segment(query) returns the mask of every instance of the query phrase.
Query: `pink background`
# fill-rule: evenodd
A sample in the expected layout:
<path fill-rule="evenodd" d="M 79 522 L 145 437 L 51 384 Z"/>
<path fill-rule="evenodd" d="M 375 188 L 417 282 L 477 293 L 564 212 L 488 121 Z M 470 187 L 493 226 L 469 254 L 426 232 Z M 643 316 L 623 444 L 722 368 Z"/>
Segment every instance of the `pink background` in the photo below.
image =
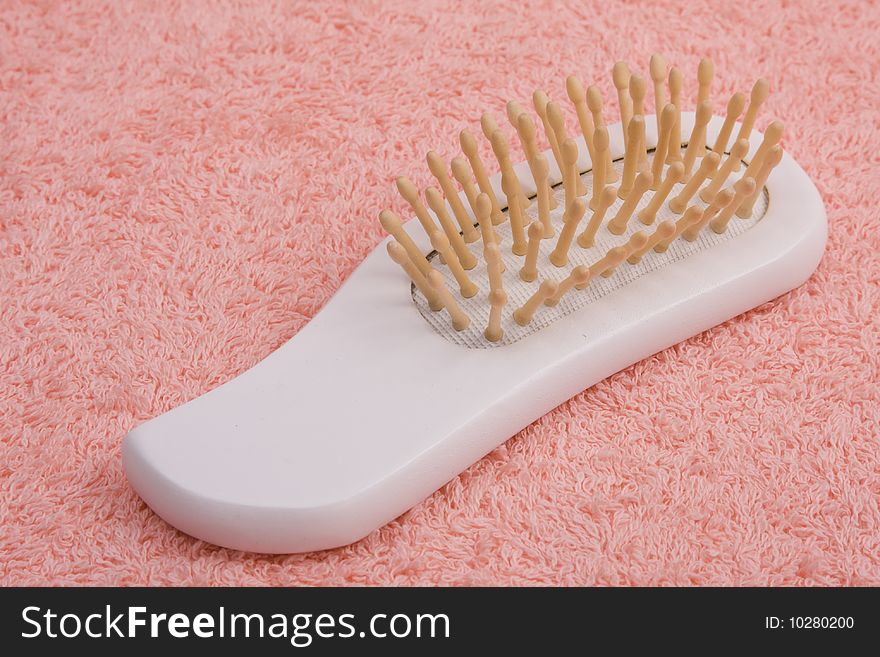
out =
<path fill-rule="evenodd" d="M 4 3 L 0 11 L 0 582 L 6 584 L 670 584 L 773 585 L 879 584 L 880 268 L 878 226 L 880 143 L 880 9 L 866 2 L 577 2 L 235 3 Z M 526 101 L 537 86 L 564 100 L 564 77 L 573 73 L 602 86 L 611 122 L 617 110 L 610 80 L 611 64 L 623 58 L 643 73 L 654 50 L 685 72 L 686 109 L 692 109 L 698 57 L 715 58 L 717 107 L 764 75 L 773 89 L 757 127 L 778 116 L 788 126 L 783 145 L 816 181 L 829 211 L 829 250 L 815 275 L 800 289 L 611 377 L 545 416 L 408 513 L 354 546 L 323 553 L 268 558 L 220 549 L 182 535 L 155 516 L 129 488 L 120 464 L 120 441 L 130 428 L 224 382 L 259 361 L 302 328 L 382 237 L 376 215 L 385 206 L 404 212 L 392 180 L 405 173 L 422 186 L 430 181 L 423 157 L 432 148 L 448 159 L 457 154 L 456 133 L 489 108 L 501 122 L 507 99 Z"/>

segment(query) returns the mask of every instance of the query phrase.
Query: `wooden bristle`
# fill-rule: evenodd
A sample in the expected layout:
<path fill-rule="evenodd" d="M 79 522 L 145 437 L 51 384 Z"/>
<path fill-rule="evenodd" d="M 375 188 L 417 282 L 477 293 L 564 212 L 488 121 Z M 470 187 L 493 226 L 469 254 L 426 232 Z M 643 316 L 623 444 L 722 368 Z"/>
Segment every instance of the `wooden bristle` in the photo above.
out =
<path fill-rule="evenodd" d="M 684 168 L 682 162 L 677 162 L 670 166 L 663 181 L 658 190 L 651 199 L 648 205 L 639 212 L 638 217 L 643 224 L 648 225 L 653 223 L 659 210 L 674 186 L 681 180 Z"/>
<path fill-rule="evenodd" d="M 682 143 L 681 130 L 681 103 L 682 76 L 681 72 L 678 68 L 672 67 L 669 73 L 669 81 L 670 103 L 676 107 L 676 115 L 670 136 L 666 160 L 668 164 L 682 161 L 681 147 Z"/>
<path fill-rule="evenodd" d="M 744 177 L 739 180 L 733 185 L 734 195 L 732 199 L 718 214 L 710 223 L 711 229 L 718 234 L 725 232 L 729 222 L 735 211 L 744 200 L 752 194 L 756 187 L 754 178 L 749 177 Z"/>
<path fill-rule="evenodd" d="M 476 266 L 477 260 L 467 247 L 463 238 L 449 216 L 444 200 L 439 191 L 430 187 L 424 193 L 429 206 L 437 217 L 443 231 L 454 252 L 456 259 L 464 269 L 469 270 Z M 448 261 L 447 254 L 440 252 L 444 257 Z"/>
<path fill-rule="evenodd" d="M 666 77 L 666 65 L 663 57 L 658 54 L 651 55 L 649 66 L 649 70 L 653 83 L 654 92 L 655 112 L 658 119 L 667 103 L 664 84 Z"/>
<path fill-rule="evenodd" d="M 712 182 L 703 189 L 700 193 L 700 198 L 707 203 L 711 201 L 726 182 L 731 173 L 738 167 L 742 159 L 747 155 L 749 147 L 749 141 L 742 139 L 735 143 L 730 153 L 725 161 L 717 170 L 712 178 Z"/>
<path fill-rule="evenodd" d="M 536 90 L 533 95 L 533 103 L 535 110 L 542 122 L 543 127 L 558 166 L 561 170 L 562 164 L 558 141 L 556 141 L 555 134 L 550 124 L 547 112 L 547 106 L 550 101 L 546 94 L 540 90 Z"/>
<path fill-rule="evenodd" d="M 591 248 L 595 242 L 595 236 L 606 214 L 608 209 L 613 203 L 615 199 L 616 191 L 613 187 L 607 185 L 588 224 L 577 240 L 578 245 L 583 248 Z"/>
<path fill-rule="evenodd" d="M 595 128 L 597 130 L 601 127 L 605 127 L 603 115 L 603 102 L 601 93 L 598 88 L 594 86 L 590 86 L 587 90 L 586 94 L 588 107 L 592 115 Z M 617 181 L 618 176 L 612 165 L 610 150 L 606 152 L 605 163 L 606 182 L 612 183 Z"/>
<path fill-rule="evenodd" d="M 743 138 L 748 139 L 754 126 L 760 108 L 769 95 L 769 82 L 762 78 L 756 81 L 751 91 L 749 104 L 747 108 L 736 139 L 738 140 Z"/>
<path fill-rule="evenodd" d="M 673 127 L 676 119 L 677 108 L 670 103 L 665 106 L 659 116 L 659 133 L 657 146 L 654 153 L 652 163 L 652 177 L 653 181 L 651 189 L 655 191 L 659 188 Z"/>
<path fill-rule="evenodd" d="M 779 145 L 775 145 L 769 151 L 756 177 L 756 188 L 752 194 L 742 203 L 736 213 L 739 218 L 746 218 L 751 216 L 754 205 L 773 169 L 781 161 L 783 154 L 783 150 Z"/>
<path fill-rule="evenodd" d="M 605 188 L 607 179 L 606 172 L 606 164 L 610 159 L 608 156 L 610 143 L 608 133 L 605 127 L 598 127 L 594 134 L 594 143 L 596 151 L 597 160 L 593 163 L 592 180 L 593 185 L 592 194 L 589 205 L 590 209 L 595 209 L 598 205 L 599 199 L 602 195 Z"/>
<path fill-rule="evenodd" d="M 467 275 L 457 255 L 452 248 L 448 239 L 444 234 L 439 231 L 434 231 L 429 237 L 433 248 L 446 259 L 446 263 L 459 285 L 460 293 L 463 298 L 469 298 L 477 294 L 478 288 L 470 279 Z"/>
<path fill-rule="evenodd" d="M 549 261 L 557 267 L 565 267 L 568 263 L 568 252 L 575 235 L 578 226 L 584 215 L 586 206 L 583 199 L 579 197 L 574 199 L 565 212 L 564 217 L 564 224 L 554 249 L 549 256 Z"/>
<path fill-rule="evenodd" d="M 705 58 L 699 62 L 698 71 L 698 81 L 699 89 L 697 101 L 698 104 L 711 100 L 711 87 L 714 75 L 714 65 L 711 59 Z"/>
<path fill-rule="evenodd" d="M 404 249 L 410 260 L 425 278 L 431 269 L 431 267 L 425 256 L 419 249 L 403 228 L 402 223 L 398 215 L 389 210 L 383 210 L 379 215 L 379 220 L 384 230 L 396 240 Z"/>
<path fill-rule="evenodd" d="M 636 115 L 631 118 L 628 127 L 622 179 L 617 194 L 621 199 L 625 199 L 632 189 L 640 162 L 645 155 L 645 125 L 644 116 Z"/>
<path fill-rule="evenodd" d="M 646 192 L 650 189 L 653 178 L 651 172 L 647 171 L 642 171 L 637 176 L 632 190 L 623 203 L 615 216 L 609 223 L 607 227 L 610 232 L 616 235 L 621 235 L 626 231 L 626 227 L 629 220 L 638 203 Z"/>
<path fill-rule="evenodd" d="M 688 241 L 695 241 L 704 227 L 725 207 L 733 200 L 734 192 L 732 189 L 728 188 L 719 192 L 712 201 L 703 211 L 699 220 L 687 228 L 681 236 Z"/>
<path fill-rule="evenodd" d="M 519 308 L 513 314 L 513 318 L 515 322 L 521 326 L 526 326 L 531 322 L 534 315 L 540 306 L 547 299 L 553 296 L 558 291 L 558 285 L 555 281 L 549 280 L 543 280 L 537 291 Z"/>
<path fill-rule="evenodd" d="M 529 225 L 528 234 L 528 243 L 526 256 L 524 264 L 519 273 L 520 278 L 524 281 L 529 282 L 534 281 L 537 277 L 538 273 L 537 266 L 537 260 L 541 242 L 543 238 L 543 227 L 540 221 L 536 221 Z"/>
<path fill-rule="evenodd" d="M 471 243 L 479 239 L 479 232 L 474 226 L 471 218 L 468 214 L 448 174 L 446 162 L 435 151 L 430 151 L 426 157 L 429 169 L 438 182 L 452 210 L 461 230 L 465 242 Z"/>
<path fill-rule="evenodd" d="M 698 157 L 703 157 L 706 153 L 706 133 L 707 127 L 711 119 L 713 110 L 711 102 L 707 100 L 700 103 L 696 109 L 694 126 L 684 156 L 684 175 L 685 179 L 690 178 L 692 169 L 695 162 Z"/>
<path fill-rule="evenodd" d="M 397 241 L 391 239 L 386 247 L 390 257 L 402 268 L 418 289 L 425 297 L 432 311 L 436 312 L 442 309 L 444 305 L 440 297 L 429 283 L 427 276 L 432 273 L 437 273 L 429 266 L 425 274 L 417 267 L 413 263 L 408 254 L 406 248 Z"/>
<path fill-rule="evenodd" d="M 491 342 L 498 342 L 503 336 L 503 330 L 501 326 L 502 311 L 507 302 L 507 295 L 503 288 L 500 250 L 495 243 L 486 246 L 485 253 L 490 284 L 489 300 L 490 306 L 490 314 L 488 324 L 484 332 L 484 337 Z"/>
<path fill-rule="evenodd" d="M 460 143 L 462 151 L 469 162 L 472 171 L 480 191 L 488 196 L 492 206 L 492 217 L 493 223 L 498 224 L 504 220 L 495 194 L 478 151 L 478 145 L 475 137 L 467 130 L 462 130 L 460 134 Z"/>
<path fill-rule="evenodd" d="M 687 205 L 705 180 L 717 169 L 720 159 L 719 155 L 711 151 L 702 161 L 699 168 L 688 181 L 680 193 L 669 202 L 669 208 L 673 213 L 678 214 L 682 213 Z"/>
<path fill-rule="evenodd" d="M 614 64 L 612 71 L 612 77 L 613 83 L 617 91 L 622 130 L 626 147 L 628 145 L 628 129 L 629 123 L 633 115 L 632 101 L 629 92 L 631 73 L 627 63 L 623 61 L 619 61 Z"/>
<path fill-rule="evenodd" d="M 432 271 L 429 275 L 428 280 L 435 294 L 437 295 L 449 314 L 452 321 L 453 328 L 457 331 L 465 330 L 470 325 L 470 319 L 462 310 L 446 286 L 442 274 L 436 271 Z"/>
<path fill-rule="evenodd" d="M 743 93 L 738 92 L 733 95 L 728 103 L 724 122 L 712 150 L 717 154 L 722 155 L 726 152 L 728 143 L 735 123 L 742 113 L 745 106 L 745 97 Z"/>
<path fill-rule="evenodd" d="M 596 161 L 595 155 L 593 134 L 595 129 L 592 116 L 587 105 L 586 98 L 586 92 L 580 79 L 575 76 L 569 76 L 566 80 L 566 86 L 567 94 L 570 100 L 575 107 L 579 125 L 582 134 L 592 162 Z"/>
<path fill-rule="evenodd" d="M 550 238 L 555 235 L 555 228 L 552 226 L 550 214 L 552 193 L 548 180 L 549 164 L 544 154 L 539 154 L 536 159 L 536 175 L 535 180 L 537 188 L 538 210 L 538 217 L 543 226 L 544 231 L 543 236 L 544 239 Z"/>

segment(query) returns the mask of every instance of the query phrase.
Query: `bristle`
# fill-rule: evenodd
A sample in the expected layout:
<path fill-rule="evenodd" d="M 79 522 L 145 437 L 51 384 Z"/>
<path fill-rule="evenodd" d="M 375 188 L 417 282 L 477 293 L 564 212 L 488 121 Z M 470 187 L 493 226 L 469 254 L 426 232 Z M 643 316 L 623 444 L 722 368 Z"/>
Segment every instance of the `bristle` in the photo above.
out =
<path fill-rule="evenodd" d="M 702 161 L 699 168 L 689 180 L 680 193 L 670 201 L 668 206 L 671 211 L 676 214 L 681 214 L 684 210 L 688 203 L 709 175 L 717 169 L 720 159 L 719 155 L 711 151 Z"/>
<path fill-rule="evenodd" d="M 706 130 L 712 116 L 713 108 L 711 102 L 707 100 L 700 103 L 697 108 L 695 116 L 695 121 L 684 157 L 684 179 L 690 178 L 692 169 L 696 159 L 702 157 L 706 154 Z"/>
<path fill-rule="evenodd" d="M 775 120 L 769 125 L 764 133 L 762 142 L 745 171 L 744 176 L 756 178 L 758 172 L 763 165 L 764 160 L 772 148 L 779 143 L 782 137 L 784 129 L 784 125 L 781 121 Z"/>
<path fill-rule="evenodd" d="M 671 104 L 675 106 L 676 110 L 676 117 L 671 131 L 666 160 L 667 164 L 682 161 L 681 148 L 682 143 L 681 134 L 681 99 L 682 77 L 681 71 L 678 68 L 674 67 L 670 69 L 668 80 Z"/>
<path fill-rule="evenodd" d="M 428 281 L 427 275 L 414 265 L 408 254 L 407 249 L 397 241 L 392 240 L 387 243 L 387 250 L 393 261 L 399 264 L 426 299 L 432 311 L 437 312 L 443 308 L 443 303 Z M 434 273 L 438 273 L 428 266 L 427 270 L 427 274 Z"/>
<path fill-rule="evenodd" d="M 760 108 L 769 95 L 769 82 L 761 77 L 755 83 L 751 91 L 749 104 L 747 108 L 736 139 L 738 140 L 742 138 L 748 139 L 754 126 Z"/>
<path fill-rule="evenodd" d="M 663 108 L 662 113 L 658 115 L 659 121 L 659 132 L 657 145 L 652 160 L 652 181 L 651 189 L 655 191 L 658 189 L 661 182 L 663 169 L 669 144 L 673 126 L 676 119 L 676 107 L 670 103 Z"/>
<path fill-rule="evenodd" d="M 518 101 L 510 100 L 506 105 L 506 111 L 508 122 L 516 131 L 518 122 L 519 116 L 524 113 L 524 109 Z"/>
<path fill-rule="evenodd" d="M 565 173 L 569 175 L 569 180 L 573 186 L 571 192 L 578 196 L 586 194 L 586 189 L 579 175 L 577 168 L 578 150 L 576 142 L 568 137 L 561 108 L 552 101 L 547 107 L 548 120 L 554 132 L 556 140 L 559 145 L 563 163 L 566 168 Z M 572 150 L 566 152 L 566 148 L 571 149 L 573 145 L 573 162 L 572 158 Z"/>
<path fill-rule="evenodd" d="M 538 156 L 539 150 L 536 141 L 536 131 L 534 123 L 529 115 L 525 112 L 521 112 L 516 118 L 515 128 L 528 164 L 532 167 L 534 160 Z"/>
<path fill-rule="evenodd" d="M 662 253 L 666 251 L 672 242 L 680 236 L 683 232 L 696 223 L 700 221 L 704 209 L 697 205 L 694 205 L 689 207 L 679 219 L 675 223 L 675 231 L 672 236 L 656 244 L 653 248 L 656 253 Z"/>
<path fill-rule="evenodd" d="M 446 286 L 442 274 L 436 271 L 433 271 L 429 273 L 428 281 L 435 293 L 443 304 L 451 318 L 453 328 L 457 331 L 465 330 L 470 325 L 470 319 L 462 310 Z"/>
<path fill-rule="evenodd" d="M 599 200 L 605 188 L 607 179 L 606 172 L 606 162 L 610 159 L 608 155 L 610 142 L 607 129 L 603 126 L 596 129 L 594 136 L 594 144 L 596 151 L 597 160 L 593 163 L 592 176 L 592 195 L 589 205 L 591 209 L 595 209 L 598 205 Z"/>
<path fill-rule="evenodd" d="M 498 167 L 501 172 L 502 190 L 507 198 L 507 205 L 516 209 L 518 214 L 529 204 L 521 188 L 517 177 L 513 170 L 513 166 L 510 162 L 510 144 L 507 140 L 507 136 L 498 128 L 489 136 L 489 141 L 492 145 L 492 151 L 495 155 L 495 159 L 498 163 Z M 503 182 L 506 177 L 508 181 L 507 184 L 510 189 L 510 195 L 503 187 Z"/>
<path fill-rule="evenodd" d="M 646 83 L 643 77 L 635 73 L 631 75 L 629 88 L 632 101 L 633 113 L 633 117 L 638 116 L 644 117 L 644 101 L 646 94 Z M 643 148 L 639 155 L 639 160 L 637 168 L 641 170 L 647 166 L 647 150 Z"/>
<path fill-rule="evenodd" d="M 699 88 L 697 101 L 698 105 L 706 101 L 711 101 L 711 90 L 714 74 L 714 65 L 711 59 L 704 58 L 699 62 L 698 71 L 698 82 Z"/>
<path fill-rule="evenodd" d="M 585 287 L 591 278 L 590 267 L 583 265 L 574 268 L 565 279 L 558 283 L 556 291 L 544 299 L 544 305 L 549 306 L 553 306 L 557 305 L 561 298 L 574 287 L 581 286 Z"/>
<path fill-rule="evenodd" d="M 763 188 L 766 183 L 770 173 L 781 160 L 783 155 L 782 149 L 779 145 L 775 145 L 769 151 L 755 179 L 756 183 L 756 187 L 752 194 L 742 203 L 736 213 L 738 217 L 745 219 L 751 216 L 756 201 Z"/>
<path fill-rule="evenodd" d="M 482 161 L 479 155 L 477 142 L 474 136 L 467 130 L 462 130 L 460 134 L 460 143 L 462 151 L 469 162 L 472 171 L 480 191 L 488 196 L 492 206 L 492 217 L 493 223 L 498 224 L 504 220 L 498 202 Z"/>
<path fill-rule="evenodd" d="M 451 248 L 450 241 L 442 232 L 435 230 L 429 237 L 433 248 L 446 259 L 446 263 L 459 285 L 460 293 L 463 298 L 469 298 L 477 294 L 478 288 L 470 279 L 467 275 L 455 251 Z"/>
<path fill-rule="evenodd" d="M 574 199 L 580 195 L 578 183 L 581 182 L 577 169 L 578 149 L 574 140 L 569 138 L 562 142 L 560 149 L 563 163 L 563 182 L 565 198 L 565 207 L 570 206 Z"/>
<path fill-rule="evenodd" d="M 543 226 L 540 221 L 536 221 L 530 224 L 528 231 L 528 243 L 526 256 L 524 264 L 519 273 L 521 280 L 528 282 L 534 281 L 537 277 L 537 260 L 539 252 L 541 240 L 543 239 Z"/>
<path fill-rule="evenodd" d="M 515 322 L 521 326 L 527 326 L 531 321 L 536 311 L 545 300 L 551 297 L 557 292 L 558 284 L 554 281 L 548 279 L 543 281 L 536 292 L 518 309 L 513 314 L 513 318 Z"/>
<path fill-rule="evenodd" d="M 550 201 L 552 197 L 548 179 L 549 165 L 544 154 L 539 154 L 536 158 L 535 165 L 538 207 L 538 218 L 543 226 L 543 239 L 552 238 L 555 234 L 555 230 L 551 222 L 550 212 L 551 206 Z"/>
<path fill-rule="evenodd" d="M 421 201 L 418 188 L 407 177 L 398 177 L 396 180 L 396 185 L 400 194 L 409 204 L 413 210 L 421 224 L 426 234 L 429 234 L 438 227 L 431 218 Z"/>
<path fill-rule="evenodd" d="M 700 193 L 700 197 L 703 201 L 708 203 L 718 192 L 726 182 L 730 175 L 740 163 L 743 158 L 747 155 L 749 147 L 749 141 L 742 139 L 735 143 L 730 153 L 725 161 L 717 170 L 713 176 L 712 180 Z"/>
<path fill-rule="evenodd" d="M 734 192 L 731 188 L 726 188 L 718 193 L 709 205 L 703 211 L 699 220 L 688 227 L 681 236 L 688 241 L 694 241 L 699 235 L 702 230 L 717 214 L 721 210 L 729 204 L 733 200 Z"/>
<path fill-rule="evenodd" d="M 476 203 L 478 192 L 474 184 L 473 176 L 470 167 L 465 159 L 456 156 L 451 162 L 451 169 L 453 176 L 462 187 L 472 211 L 473 217 L 477 218 Z"/>
<path fill-rule="evenodd" d="M 664 108 L 667 104 L 664 85 L 666 77 L 666 65 L 663 57 L 658 54 L 653 54 L 650 59 L 649 70 L 653 83 L 654 92 L 655 112 L 657 117 L 659 118 Z"/>
<path fill-rule="evenodd" d="M 498 130 L 498 126 L 497 122 L 492 114 L 488 112 L 484 112 L 481 116 L 480 121 L 481 129 L 486 139 L 491 141 L 493 133 Z"/>
<path fill-rule="evenodd" d="M 490 285 L 489 301 L 490 305 L 490 312 L 488 324 L 484 332 L 485 338 L 491 342 L 499 341 L 503 336 L 503 330 L 501 326 L 501 319 L 503 308 L 507 301 L 507 295 L 503 288 L 503 284 L 501 264 L 502 264 L 500 251 L 495 243 L 488 245 L 485 250 L 485 255 L 489 277 Z"/>
<path fill-rule="evenodd" d="M 596 162 L 594 143 L 594 132 L 595 128 L 592 116 L 587 105 L 586 98 L 586 92 L 580 79 L 575 76 L 569 76 L 566 80 L 566 88 L 568 97 L 575 107 L 579 125 L 582 134 L 592 162 Z"/>
<path fill-rule="evenodd" d="M 457 255 L 450 245 L 449 240 L 445 235 L 438 230 L 436 230 L 429 235 L 434 250 L 446 259 L 446 264 L 458 284 L 459 291 L 464 298 L 468 299 L 476 294 L 479 288 L 474 283 L 468 276 L 458 259 Z"/>
<path fill-rule="evenodd" d="M 722 155 L 726 152 L 732 130 L 737 119 L 742 113 L 745 106 L 745 96 L 740 91 L 733 95 L 728 103 L 724 122 L 712 150 L 717 154 Z"/>
<path fill-rule="evenodd" d="M 536 129 L 533 121 L 527 113 L 523 112 L 517 117 L 517 132 L 533 177 L 537 188 L 540 190 L 540 183 L 539 179 L 543 179 L 546 185 L 547 177 L 549 173 L 549 167 L 542 177 L 537 168 L 537 159 L 541 154 L 538 148 L 536 140 Z M 555 209 L 557 206 L 556 197 L 549 195 L 550 209 Z"/>
<path fill-rule="evenodd" d="M 494 117 L 488 112 L 484 112 L 481 118 L 481 127 L 487 140 L 492 144 L 496 131 L 500 134 L 507 148 L 509 154 L 509 143 L 505 133 L 499 129 L 497 122 Z M 530 201 L 517 185 L 517 191 L 520 201 L 520 207 L 524 209 L 530 206 Z M 505 164 L 499 159 L 499 165 L 503 174 L 506 167 L 511 167 L 508 154 Z M 496 152 L 496 159 L 499 157 Z M 493 146 L 493 152 L 496 147 Z"/>
<path fill-rule="evenodd" d="M 578 197 L 570 204 L 563 215 L 564 223 L 555 247 L 549 256 L 549 260 L 557 267 L 565 267 L 568 263 L 568 252 L 577 230 L 577 228 L 585 213 L 586 204 L 582 198 Z"/>
<path fill-rule="evenodd" d="M 629 87 L 633 116 L 641 115 L 644 116 L 644 102 L 647 87 L 645 79 L 637 73 L 633 73 L 630 78 Z"/>
<path fill-rule="evenodd" d="M 443 198 L 439 191 L 429 186 L 424 193 L 429 206 L 437 217 L 443 231 L 454 253 L 456 261 L 465 269 L 469 270 L 474 268 L 477 263 L 477 259 L 467 247 L 462 236 L 449 216 L 446 210 L 446 206 Z M 449 265 L 449 258 L 441 250 L 442 255 Z"/>
<path fill-rule="evenodd" d="M 632 235 L 625 245 L 619 247 L 621 250 L 607 265 L 600 273 L 601 277 L 608 278 L 613 274 L 617 266 L 633 254 L 639 252 L 648 243 L 648 235 L 643 231 L 638 231 Z"/>
<path fill-rule="evenodd" d="M 744 200 L 752 194 L 756 187 L 754 178 L 748 177 L 743 177 L 733 185 L 734 194 L 733 198 L 710 223 L 710 227 L 715 233 L 720 234 L 726 231 L 727 226 L 735 211 Z"/>
<path fill-rule="evenodd" d="M 389 210 L 382 210 L 379 215 L 380 223 L 385 231 L 390 235 L 403 247 L 411 262 L 419 270 L 423 277 L 427 277 L 431 267 L 424 255 L 419 249 L 403 228 L 400 218 L 393 212 Z"/>
<path fill-rule="evenodd" d="M 588 224 L 577 240 L 578 245 L 583 248 L 591 248 L 594 244 L 595 240 L 595 236 L 608 209 L 614 202 L 616 195 L 616 191 L 612 186 L 607 186 L 603 192 Z"/>
<path fill-rule="evenodd" d="M 627 262 L 632 265 L 638 264 L 646 253 L 657 245 L 670 239 L 674 235 L 676 228 L 676 222 L 669 220 L 662 221 L 650 236 L 644 246 L 632 254 L 627 258 Z"/>
<path fill-rule="evenodd" d="M 508 204 L 514 210 L 510 213 L 512 221 L 515 215 L 519 222 L 518 227 L 521 233 L 522 225 L 521 213 L 523 193 L 509 157 L 509 143 L 504 133 L 497 128 L 490 136 L 491 145 L 502 175 L 502 185 Z M 507 180 L 507 188 L 504 188 L 504 180 Z M 524 249 L 524 241 L 522 245 Z"/>
<path fill-rule="evenodd" d="M 487 194 L 481 193 L 477 196 L 476 203 L 476 212 L 478 223 L 483 241 L 484 255 L 487 248 L 491 245 L 498 245 L 498 236 L 494 230 L 491 215 L 491 201 Z"/>
<path fill-rule="evenodd" d="M 627 131 L 626 149 L 621 183 L 617 191 L 618 198 L 625 199 L 632 189 L 641 158 L 645 153 L 645 124 L 643 115 L 636 115 L 631 118 Z"/>
<path fill-rule="evenodd" d="M 639 212 L 638 217 L 643 224 L 648 225 L 653 223 L 659 210 L 674 186 L 681 180 L 683 173 L 683 163 L 677 162 L 670 166 L 662 183 L 659 189 L 651 199 L 648 205 Z"/>
<path fill-rule="evenodd" d="M 633 115 L 632 101 L 629 92 L 629 88 L 631 73 L 627 63 L 623 61 L 619 61 L 614 64 L 612 71 L 612 77 L 613 83 L 617 91 L 622 130 L 625 146 L 628 146 L 628 129 L 629 123 Z"/>
<path fill-rule="evenodd" d="M 653 178 L 651 172 L 647 171 L 642 171 L 637 176 L 632 190 L 623 203 L 615 216 L 609 223 L 607 227 L 609 231 L 616 235 L 620 235 L 624 233 L 628 222 L 632 214 L 638 203 L 651 186 Z"/>
<path fill-rule="evenodd" d="M 603 102 L 601 93 L 598 88 L 594 86 L 590 86 L 587 90 L 586 95 L 588 107 L 592 115 L 594 127 L 597 131 L 600 127 L 605 127 L 605 124 L 602 112 L 603 108 Z M 618 175 L 612 165 L 610 151 L 606 152 L 605 162 L 606 182 L 612 183 L 617 181 Z"/>
<path fill-rule="evenodd" d="M 527 245 L 524 229 L 525 221 L 521 205 L 520 192 L 520 187 L 515 174 L 511 171 L 502 174 L 502 188 L 508 200 L 508 214 L 510 221 L 512 240 L 512 245 L 511 249 L 513 254 L 521 256 L 526 253 Z"/>
<path fill-rule="evenodd" d="M 558 166 L 561 171 L 562 165 L 561 156 L 558 143 L 557 143 L 554 132 L 549 122 L 547 111 L 547 106 L 550 102 L 545 92 L 540 90 L 536 90 L 533 95 L 533 103 L 535 110 L 542 122 L 543 127 Z"/>
<path fill-rule="evenodd" d="M 446 162 L 434 151 L 430 151 L 426 157 L 429 169 L 438 182 L 453 212 L 461 230 L 465 242 L 470 243 L 479 239 L 479 232 L 475 227 L 462 202 L 457 191 L 448 175 Z"/>

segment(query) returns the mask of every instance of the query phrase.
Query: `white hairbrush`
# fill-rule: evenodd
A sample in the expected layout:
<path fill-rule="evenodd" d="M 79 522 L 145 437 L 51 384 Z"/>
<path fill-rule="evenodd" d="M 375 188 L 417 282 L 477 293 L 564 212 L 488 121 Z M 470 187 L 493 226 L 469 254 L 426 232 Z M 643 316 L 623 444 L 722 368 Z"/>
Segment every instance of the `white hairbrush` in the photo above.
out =
<path fill-rule="evenodd" d="M 454 158 L 451 169 L 433 152 L 427 161 L 440 186 L 422 194 L 406 178 L 397 185 L 418 218 L 404 224 L 389 210 L 379 216 L 391 237 L 376 248 L 323 309 L 297 335 L 255 367 L 218 388 L 132 430 L 122 445 L 125 470 L 136 491 L 162 518 L 188 534 L 230 548 L 269 553 L 299 552 L 347 545 L 397 517 L 534 420 L 577 393 L 637 361 L 774 298 L 802 283 L 819 264 L 826 238 L 826 218 L 819 194 L 805 173 L 778 145 L 783 126 L 774 120 L 762 136 L 752 128 L 768 89 L 760 79 L 748 99 L 739 93 L 729 101 L 725 118 L 711 116 L 711 61 L 700 62 L 697 112 L 681 113 L 681 73 L 655 56 L 650 64 L 656 114 L 644 114 L 645 80 L 618 62 L 612 73 L 621 108 L 621 124 L 605 126 L 600 91 L 569 77 L 566 93 L 578 116 L 577 138 L 570 135 L 559 106 L 537 91 L 532 103 L 552 149 L 541 154 L 535 143 L 535 121 L 514 101 L 507 108 L 510 130 L 502 130 L 488 113 L 480 123 L 498 161 L 499 174 L 488 176 L 471 133 L 460 135 L 464 158 Z M 507 134 L 516 134 L 527 160 L 515 166 L 510 160 Z"/>

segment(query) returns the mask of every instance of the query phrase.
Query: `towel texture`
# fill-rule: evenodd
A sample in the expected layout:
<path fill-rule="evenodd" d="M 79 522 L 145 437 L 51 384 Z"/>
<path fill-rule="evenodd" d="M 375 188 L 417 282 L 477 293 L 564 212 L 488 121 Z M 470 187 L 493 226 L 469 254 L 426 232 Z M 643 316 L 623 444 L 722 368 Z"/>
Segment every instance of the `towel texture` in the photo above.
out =
<path fill-rule="evenodd" d="M 0 584 L 570 584 L 831 585 L 880 584 L 880 241 L 878 228 L 880 143 L 880 8 L 868 2 L 472 2 L 311 2 L 3 3 L 0 15 Z M 685 73 L 685 109 L 693 108 L 699 57 L 714 58 L 716 111 L 763 75 L 773 86 L 757 127 L 777 117 L 786 123 L 785 147 L 817 182 L 831 222 L 828 250 L 815 276 L 792 293 L 610 377 L 540 419 L 409 512 L 355 545 L 323 553 L 269 557 L 220 549 L 183 535 L 154 515 L 129 487 L 120 464 L 120 441 L 130 428 L 222 383 L 256 363 L 302 328 L 382 237 L 376 213 L 386 206 L 407 215 L 392 180 L 403 173 L 422 186 L 431 180 L 423 156 L 432 148 L 448 159 L 458 153 L 456 133 L 490 109 L 503 126 L 506 100 L 528 101 L 536 87 L 565 102 L 569 126 L 576 126 L 564 92 L 564 78 L 573 73 L 602 89 L 609 123 L 618 110 L 609 70 L 619 58 L 646 75 L 648 57 L 656 50 Z"/>

